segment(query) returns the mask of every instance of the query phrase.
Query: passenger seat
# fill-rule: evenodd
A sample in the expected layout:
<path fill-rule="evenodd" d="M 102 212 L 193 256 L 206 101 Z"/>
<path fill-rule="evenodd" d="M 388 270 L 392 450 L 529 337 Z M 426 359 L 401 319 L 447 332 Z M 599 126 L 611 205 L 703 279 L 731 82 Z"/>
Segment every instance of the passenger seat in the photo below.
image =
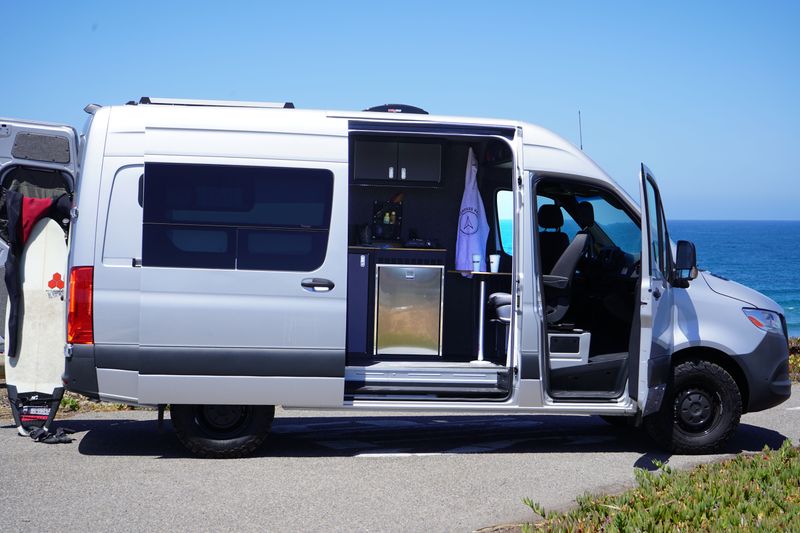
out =
<path fill-rule="evenodd" d="M 562 212 L 559 206 L 551 204 L 545 204 L 540 207 L 538 211 L 538 224 L 543 230 L 539 232 L 540 253 L 542 264 L 542 272 L 550 273 L 557 262 L 569 245 L 569 238 L 567 234 L 561 231 L 564 221 Z"/>

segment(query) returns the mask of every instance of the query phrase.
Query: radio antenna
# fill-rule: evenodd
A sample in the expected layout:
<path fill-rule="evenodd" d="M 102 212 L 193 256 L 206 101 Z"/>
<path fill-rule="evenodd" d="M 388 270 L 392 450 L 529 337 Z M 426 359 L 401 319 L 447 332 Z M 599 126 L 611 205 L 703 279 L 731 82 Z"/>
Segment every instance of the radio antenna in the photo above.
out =
<path fill-rule="evenodd" d="M 582 133 L 582 127 L 581 112 L 582 111 L 578 110 L 579 134 L 580 149 L 583 150 Z"/>

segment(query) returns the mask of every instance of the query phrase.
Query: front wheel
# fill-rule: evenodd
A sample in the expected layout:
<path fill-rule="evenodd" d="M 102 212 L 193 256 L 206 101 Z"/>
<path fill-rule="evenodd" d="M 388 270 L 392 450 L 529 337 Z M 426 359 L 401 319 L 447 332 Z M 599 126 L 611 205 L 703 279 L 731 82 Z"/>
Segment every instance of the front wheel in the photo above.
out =
<path fill-rule="evenodd" d="M 735 381 L 725 369 L 711 362 L 700 360 L 694 360 L 681 363 L 675 367 L 673 384 L 667 389 L 660 411 L 644 419 L 645 428 L 653 439 L 671 451 L 677 453 L 702 454 L 713 453 L 728 441 L 738 426 L 742 410 L 741 394 Z"/>
<path fill-rule="evenodd" d="M 248 456 L 261 446 L 269 433 L 274 416 L 274 406 L 200 405 L 170 405 L 170 417 L 177 436 L 180 442 L 195 455 L 208 458 L 234 458 Z"/>

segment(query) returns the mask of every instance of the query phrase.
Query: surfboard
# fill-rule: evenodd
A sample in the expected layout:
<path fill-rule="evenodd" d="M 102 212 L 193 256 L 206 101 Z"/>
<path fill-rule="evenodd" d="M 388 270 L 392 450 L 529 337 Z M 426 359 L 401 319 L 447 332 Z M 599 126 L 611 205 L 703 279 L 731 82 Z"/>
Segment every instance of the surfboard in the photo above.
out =
<path fill-rule="evenodd" d="M 20 263 L 20 270 L 22 277 L 22 301 L 20 311 L 19 349 L 15 357 L 5 356 L 6 383 L 13 414 L 20 434 L 25 435 L 35 427 L 48 428 L 58 409 L 63 393 L 62 375 L 65 369 L 64 345 L 65 341 L 65 301 L 67 277 L 67 247 L 63 230 L 55 220 L 45 218 L 36 223 L 23 250 Z M 6 314 L 5 337 L 8 342 L 9 336 L 8 327 L 9 305 Z"/>

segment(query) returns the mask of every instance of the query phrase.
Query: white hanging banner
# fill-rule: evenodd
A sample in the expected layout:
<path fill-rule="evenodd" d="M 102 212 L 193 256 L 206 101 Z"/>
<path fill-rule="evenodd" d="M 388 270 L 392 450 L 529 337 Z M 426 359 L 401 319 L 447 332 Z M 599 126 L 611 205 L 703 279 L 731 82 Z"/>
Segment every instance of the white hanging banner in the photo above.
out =
<path fill-rule="evenodd" d="M 477 180 L 478 163 L 472 148 L 470 148 L 466 167 L 465 186 L 459 213 L 455 266 L 456 270 L 471 271 L 486 271 L 486 256 L 485 252 L 489 229 L 484 206 L 478 189 Z"/>

